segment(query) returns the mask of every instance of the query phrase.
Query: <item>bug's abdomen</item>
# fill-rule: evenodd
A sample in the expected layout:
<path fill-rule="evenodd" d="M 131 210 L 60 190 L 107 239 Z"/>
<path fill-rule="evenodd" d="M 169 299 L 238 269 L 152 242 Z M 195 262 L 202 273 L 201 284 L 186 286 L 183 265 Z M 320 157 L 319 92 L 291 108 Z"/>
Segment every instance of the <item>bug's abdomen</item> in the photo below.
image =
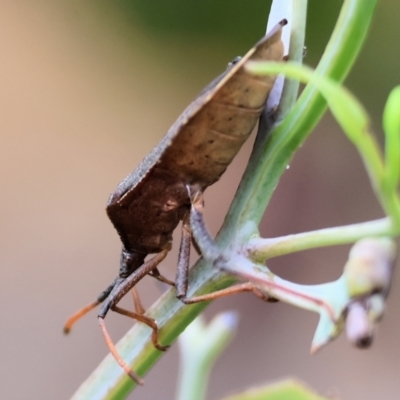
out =
<path fill-rule="evenodd" d="M 206 187 L 218 180 L 237 153 L 250 134 L 255 125 L 260 114 L 260 110 L 245 109 L 225 104 L 215 104 L 213 109 L 206 109 L 197 115 L 186 128 L 186 135 L 177 137 L 174 145 L 169 148 L 163 158 L 161 165 L 169 170 L 173 170 L 189 183 L 198 182 L 202 187 Z"/>
<path fill-rule="evenodd" d="M 239 61 L 216 83 L 214 87 L 207 90 L 187 108 L 178 120 L 175 128 L 177 132 L 163 153 L 159 166 L 178 175 L 189 183 L 197 183 L 204 188 L 216 182 L 235 156 L 254 128 L 263 110 L 265 103 L 272 88 L 275 78 L 267 76 L 257 76 L 250 73 L 245 69 L 246 62 L 250 60 L 264 60 L 281 61 L 283 57 L 283 47 L 280 37 L 280 30 L 259 42 L 244 58 Z M 197 110 L 194 114 L 193 109 Z"/>

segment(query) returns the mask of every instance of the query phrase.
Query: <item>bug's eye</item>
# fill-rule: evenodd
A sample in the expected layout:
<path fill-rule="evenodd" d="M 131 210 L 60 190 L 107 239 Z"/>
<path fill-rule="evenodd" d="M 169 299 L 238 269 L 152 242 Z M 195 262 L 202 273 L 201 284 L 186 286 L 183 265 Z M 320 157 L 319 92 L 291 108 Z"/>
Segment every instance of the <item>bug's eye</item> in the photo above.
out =
<path fill-rule="evenodd" d="M 169 199 L 163 206 L 163 211 L 169 211 L 178 207 L 178 203 L 176 201 Z"/>
<path fill-rule="evenodd" d="M 228 63 L 227 68 L 229 69 L 241 60 L 242 57 L 240 56 L 236 56 L 238 57 L 235 57 L 232 61 Z"/>

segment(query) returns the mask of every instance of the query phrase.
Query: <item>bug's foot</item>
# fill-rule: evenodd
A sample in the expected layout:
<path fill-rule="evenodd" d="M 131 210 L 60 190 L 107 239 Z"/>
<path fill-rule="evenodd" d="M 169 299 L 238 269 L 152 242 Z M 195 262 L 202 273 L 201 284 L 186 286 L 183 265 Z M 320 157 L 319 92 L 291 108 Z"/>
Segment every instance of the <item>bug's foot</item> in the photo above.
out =
<path fill-rule="evenodd" d="M 169 349 L 170 345 L 163 345 L 156 343 L 158 344 L 154 344 L 154 346 L 157 350 L 165 352 L 166 351 Z"/>

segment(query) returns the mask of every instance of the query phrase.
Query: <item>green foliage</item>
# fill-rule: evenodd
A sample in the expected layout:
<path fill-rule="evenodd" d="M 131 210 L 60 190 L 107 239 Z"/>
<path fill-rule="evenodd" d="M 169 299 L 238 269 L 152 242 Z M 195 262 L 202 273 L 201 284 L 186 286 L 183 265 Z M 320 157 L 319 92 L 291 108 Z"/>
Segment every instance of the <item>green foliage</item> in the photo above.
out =
<path fill-rule="evenodd" d="M 235 312 L 226 312 L 216 315 L 207 326 L 200 316 L 192 322 L 179 338 L 179 342 L 181 353 L 181 363 L 180 368 L 177 400 L 201 400 L 206 398 L 206 392 L 208 380 L 214 363 L 220 354 L 230 342 L 235 332 L 239 318 Z"/>
<path fill-rule="evenodd" d="M 138 15 L 148 27 L 156 31 L 173 34 L 185 33 L 190 35 L 204 33 L 216 35 L 229 32 L 232 29 L 230 21 L 242 19 L 243 26 L 236 26 L 237 32 L 245 32 L 249 25 L 250 20 L 254 20 L 254 25 L 261 30 L 265 23 L 265 16 L 270 5 L 264 0 L 256 0 L 252 2 L 251 7 L 239 1 L 231 1 L 228 8 L 224 2 L 216 2 L 212 0 L 205 0 L 201 2 L 188 2 L 183 0 L 161 1 L 131 0 L 124 4 L 125 8 Z M 220 18 L 222 14 L 226 17 L 224 19 Z"/>
<path fill-rule="evenodd" d="M 328 400 L 328 398 L 322 397 L 316 394 L 303 384 L 295 380 L 288 380 L 257 388 L 251 389 L 242 393 L 224 398 L 223 400 Z"/>

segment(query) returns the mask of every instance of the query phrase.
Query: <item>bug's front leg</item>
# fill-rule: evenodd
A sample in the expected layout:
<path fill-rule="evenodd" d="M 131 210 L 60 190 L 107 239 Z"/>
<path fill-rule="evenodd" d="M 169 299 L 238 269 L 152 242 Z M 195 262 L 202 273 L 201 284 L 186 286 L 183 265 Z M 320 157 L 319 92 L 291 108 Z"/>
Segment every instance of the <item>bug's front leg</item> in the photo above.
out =
<path fill-rule="evenodd" d="M 139 266 L 131 269 L 129 265 L 130 261 L 130 257 L 127 265 L 125 267 L 124 259 L 127 258 L 125 251 L 122 256 L 120 277 L 116 279 L 116 283 L 113 288 L 105 304 L 103 305 L 99 314 L 105 316 L 109 308 L 115 305 L 143 278 L 154 270 L 165 258 L 171 247 L 170 245 L 150 259 L 144 262 Z M 126 274 L 122 271 L 127 271 Z"/>
<path fill-rule="evenodd" d="M 166 256 L 170 248 L 168 248 L 157 254 L 152 258 L 136 269 L 127 277 L 120 276 L 115 282 L 115 284 L 100 310 L 98 317 L 98 321 L 108 348 L 117 362 L 134 381 L 141 385 L 144 384 L 142 380 L 126 363 L 119 354 L 106 328 L 104 319 L 110 309 L 123 315 L 127 316 L 144 323 L 152 329 L 152 341 L 154 346 L 160 351 L 164 351 L 170 346 L 163 346 L 158 343 L 158 326 L 155 320 L 142 314 L 144 310 L 137 307 L 137 301 L 135 301 L 136 307 L 136 312 L 129 311 L 119 307 L 117 305 L 124 295 L 128 293 L 141 279 L 152 271 Z M 121 262 L 121 270 L 124 270 Z M 120 275 L 124 275 L 122 272 Z"/>
<path fill-rule="evenodd" d="M 167 347 L 159 345 L 157 340 L 158 332 L 158 328 L 154 319 L 147 317 L 143 315 L 143 310 L 141 310 L 136 307 L 136 312 L 127 311 L 117 306 L 118 302 L 145 276 L 151 272 L 166 256 L 170 248 L 167 248 L 159 253 L 149 260 L 145 262 L 138 268 L 133 271 L 129 276 L 125 277 L 124 276 L 117 278 L 114 287 L 101 308 L 97 318 L 104 320 L 105 317 L 110 309 L 112 310 L 133 318 L 145 323 L 153 329 L 153 342 L 156 348 L 164 351 Z"/>

